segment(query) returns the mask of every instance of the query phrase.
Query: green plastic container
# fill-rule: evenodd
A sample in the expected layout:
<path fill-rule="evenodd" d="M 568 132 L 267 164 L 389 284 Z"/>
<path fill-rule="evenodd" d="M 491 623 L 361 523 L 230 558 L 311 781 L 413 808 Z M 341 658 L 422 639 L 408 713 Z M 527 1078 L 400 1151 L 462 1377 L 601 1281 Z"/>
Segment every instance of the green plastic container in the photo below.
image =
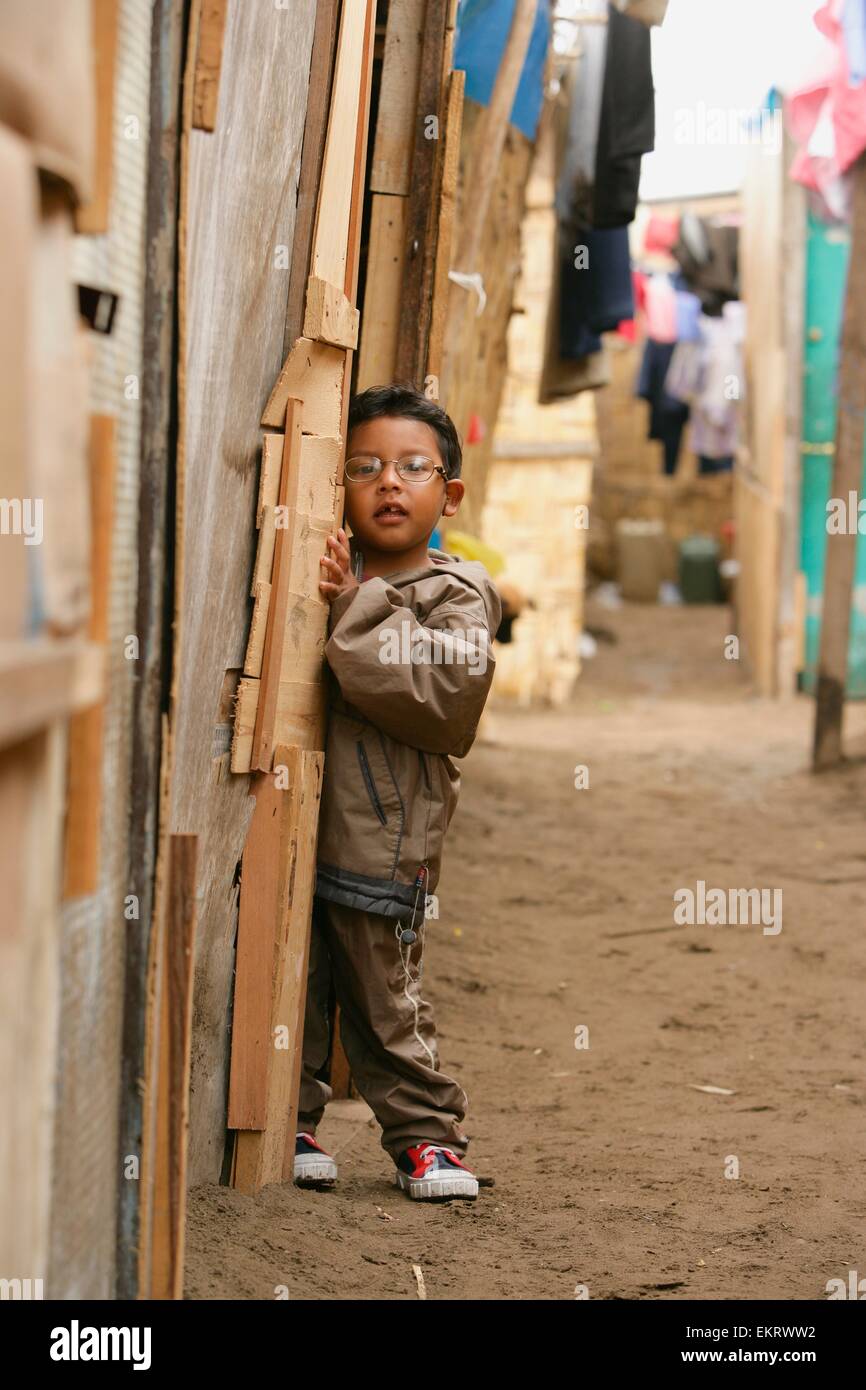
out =
<path fill-rule="evenodd" d="M 679 584 L 683 602 L 694 604 L 715 604 L 721 602 L 723 597 L 719 568 L 720 556 L 719 543 L 711 537 L 698 535 L 687 538 L 681 542 L 679 549 Z"/>

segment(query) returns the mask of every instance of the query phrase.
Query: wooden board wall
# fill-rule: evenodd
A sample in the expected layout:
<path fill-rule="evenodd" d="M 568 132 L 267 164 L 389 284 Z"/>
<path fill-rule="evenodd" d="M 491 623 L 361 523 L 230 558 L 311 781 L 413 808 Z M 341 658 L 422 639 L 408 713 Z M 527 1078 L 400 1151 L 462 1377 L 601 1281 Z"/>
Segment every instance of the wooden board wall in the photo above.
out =
<path fill-rule="evenodd" d="M 224 1155 L 230 1006 L 238 895 L 236 874 L 253 808 L 248 777 L 228 774 L 232 700 L 243 665 L 252 602 L 249 591 L 253 557 L 262 411 L 281 366 L 297 192 L 315 14 L 315 0 L 299 0 L 288 10 L 260 4 L 229 6 L 224 39 L 216 126 L 213 133 L 191 128 L 191 111 L 184 120 L 185 219 L 181 242 L 182 383 L 179 562 L 182 569 L 176 687 L 172 701 L 173 773 L 170 794 L 170 831 L 199 835 L 200 906 L 193 1021 L 192 1084 L 188 1177 L 190 1184 L 219 1180 Z M 232 121 L 220 120 L 220 111 L 231 111 Z"/>
<path fill-rule="evenodd" d="M 454 340 L 444 343 L 444 355 L 448 362 L 447 377 L 451 384 L 442 403 L 454 421 L 464 441 L 472 413 L 477 414 L 486 429 L 483 440 L 464 447 L 463 479 L 468 489 L 455 525 L 460 529 L 479 534 L 494 427 L 498 415 L 507 365 L 507 333 L 521 261 L 521 227 L 534 145 L 514 127 L 510 125 L 492 195 L 490 210 L 484 229 L 480 259 L 485 269 L 486 306 L 482 315 L 476 316 L 476 294 L 451 284 L 450 295 L 463 297 L 463 310 Z M 475 135 L 483 108 L 466 98 L 463 110 L 458 201 L 454 224 L 459 228 L 461 203 L 466 198 L 465 175 L 475 156 Z"/>

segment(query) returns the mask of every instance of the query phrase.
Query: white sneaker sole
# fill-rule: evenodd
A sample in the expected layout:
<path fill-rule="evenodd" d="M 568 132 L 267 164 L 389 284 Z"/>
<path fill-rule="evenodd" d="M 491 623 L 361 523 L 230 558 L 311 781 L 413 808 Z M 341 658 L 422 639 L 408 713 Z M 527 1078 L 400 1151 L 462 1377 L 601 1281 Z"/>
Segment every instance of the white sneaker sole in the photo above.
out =
<path fill-rule="evenodd" d="M 414 1179 L 398 1169 L 396 1176 L 398 1186 L 409 1194 L 412 1199 L 421 1200 L 455 1197 L 474 1199 L 478 1196 L 478 1180 L 473 1177 L 437 1177 Z"/>
<path fill-rule="evenodd" d="M 316 1155 L 296 1155 L 294 1161 L 294 1182 L 298 1184 L 336 1182 L 338 1174 L 337 1166 L 333 1159 Z"/>

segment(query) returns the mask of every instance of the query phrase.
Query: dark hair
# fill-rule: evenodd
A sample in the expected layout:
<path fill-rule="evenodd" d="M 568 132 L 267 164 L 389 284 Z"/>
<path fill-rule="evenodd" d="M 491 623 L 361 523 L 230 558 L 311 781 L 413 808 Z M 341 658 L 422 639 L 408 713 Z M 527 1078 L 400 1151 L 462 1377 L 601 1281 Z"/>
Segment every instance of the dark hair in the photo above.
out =
<path fill-rule="evenodd" d="M 355 427 L 384 416 L 416 419 L 428 425 L 436 434 L 442 459 L 449 479 L 459 478 L 462 464 L 462 448 L 455 425 L 444 409 L 415 388 L 398 384 L 371 387 L 353 396 L 349 408 L 347 434 Z"/>

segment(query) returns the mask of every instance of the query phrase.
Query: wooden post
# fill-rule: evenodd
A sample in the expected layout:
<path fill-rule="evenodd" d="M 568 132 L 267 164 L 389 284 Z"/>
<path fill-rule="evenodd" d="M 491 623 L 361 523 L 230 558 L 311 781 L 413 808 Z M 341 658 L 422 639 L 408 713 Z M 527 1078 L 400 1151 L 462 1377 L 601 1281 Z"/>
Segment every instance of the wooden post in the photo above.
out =
<path fill-rule="evenodd" d="M 866 433 L 866 156 L 861 156 L 853 169 L 851 246 L 839 365 L 838 416 L 831 496 L 848 502 L 852 493 L 859 496 L 863 476 L 864 440 Z M 850 523 L 845 534 L 828 535 L 827 544 L 816 703 L 813 757 L 813 771 L 820 771 L 842 762 L 842 724 L 847 674 L 850 619 L 857 541 L 857 520 L 855 515 L 852 534 Z"/>
<path fill-rule="evenodd" d="M 158 1041 L 156 1125 L 153 1168 L 152 1227 L 150 1234 L 149 1288 L 146 1296 L 152 1299 L 182 1299 L 183 1284 L 189 1098 L 196 907 L 198 837 L 194 835 L 171 835 L 169 842 L 166 911 L 161 950 L 158 1014 Z"/>

